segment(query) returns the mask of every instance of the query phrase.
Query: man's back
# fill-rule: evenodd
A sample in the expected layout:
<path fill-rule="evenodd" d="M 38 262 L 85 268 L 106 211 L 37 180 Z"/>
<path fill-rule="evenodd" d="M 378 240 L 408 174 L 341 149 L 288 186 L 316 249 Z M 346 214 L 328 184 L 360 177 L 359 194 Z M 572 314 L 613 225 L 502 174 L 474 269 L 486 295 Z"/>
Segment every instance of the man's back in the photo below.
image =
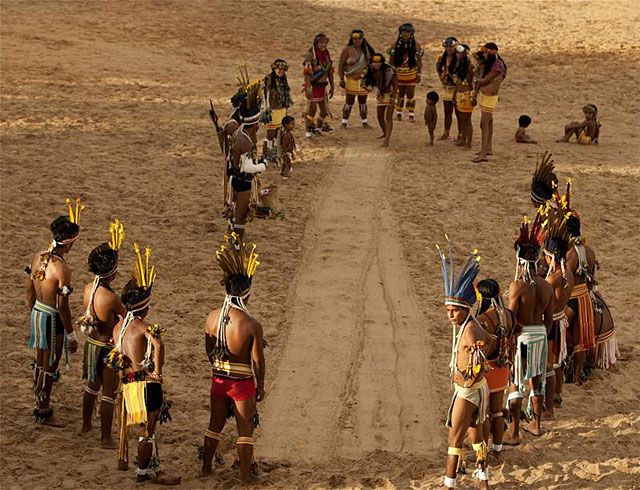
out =
<path fill-rule="evenodd" d="M 66 276 L 70 275 L 70 271 L 62 259 L 52 254 L 45 270 L 45 277 L 42 281 L 37 279 L 33 280 L 35 292 L 35 299 L 54 308 L 57 308 L 57 303 L 58 289 L 64 285 Z M 34 273 L 39 272 L 41 257 L 48 252 L 43 251 L 33 255 L 32 259 L 31 268 Z"/>
<path fill-rule="evenodd" d="M 536 292 L 535 287 L 521 279 L 512 282 L 509 288 L 509 309 L 515 313 L 517 321 L 522 325 L 531 325 L 535 324 Z"/>
<path fill-rule="evenodd" d="M 143 363 L 147 346 L 147 340 L 145 334 L 148 323 L 138 318 L 134 318 L 129 324 L 122 340 L 121 353 L 125 355 L 131 362 L 131 363 L 125 371 L 128 372 L 141 370 L 141 364 Z M 113 330 L 113 338 L 116 343 L 123 327 L 124 319 L 121 319 L 116 325 Z"/>
<path fill-rule="evenodd" d="M 237 362 L 251 365 L 251 353 L 257 322 L 243 311 L 236 308 L 229 308 L 229 321 L 226 326 L 226 340 L 229 352 L 229 360 L 232 362 Z M 205 330 L 207 334 L 215 340 L 217 336 L 217 326 L 220 313 L 220 309 L 216 309 L 211 313 L 207 319 Z"/>

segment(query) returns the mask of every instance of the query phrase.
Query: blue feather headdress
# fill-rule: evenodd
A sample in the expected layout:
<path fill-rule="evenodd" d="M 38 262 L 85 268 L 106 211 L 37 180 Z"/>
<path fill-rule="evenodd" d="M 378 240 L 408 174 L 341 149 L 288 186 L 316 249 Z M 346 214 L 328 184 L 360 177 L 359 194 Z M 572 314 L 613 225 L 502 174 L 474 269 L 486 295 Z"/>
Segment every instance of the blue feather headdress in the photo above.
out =
<path fill-rule="evenodd" d="M 467 259 L 457 279 L 455 278 L 454 262 L 451 245 L 448 237 L 445 233 L 445 238 L 447 242 L 447 252 L 443 251 L 440 246 L 436 245 L 441 262 L 445 297 L 444 304 L 466 308 L 471 308 L 476 301 L 477 297 L 474 282 L 479 272 L 480 267 L 479 263 L 481 258 L 478 254 L 478 249 L 473 250 Z"/>

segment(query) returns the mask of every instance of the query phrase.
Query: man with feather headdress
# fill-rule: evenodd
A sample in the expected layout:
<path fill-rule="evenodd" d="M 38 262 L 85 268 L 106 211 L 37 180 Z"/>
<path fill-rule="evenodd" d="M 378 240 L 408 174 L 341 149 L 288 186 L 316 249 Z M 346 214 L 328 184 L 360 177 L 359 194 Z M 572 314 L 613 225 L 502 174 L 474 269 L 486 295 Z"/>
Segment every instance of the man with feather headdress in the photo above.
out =
<path fill-rule="evenodd" d="M 509 288 L 508 299 L 508 308 L 515 313 L 517 321 L 522 327 L 522 333 L 517 337 L 516 352 L 514 362 L 514 381 L 508 399 L 511 421 L 509 428 L 503 439 L 504 445 L 516 445 L 520 443 L 519 433 L 521 408 L 526 384 L 530 384 L 531 389 L 527 411 L 531 421 L 525 430 L 536 436 L 543 434 L 540 424 L 545 390 L 545 378 L 547 362 L 547 333 L 551 328 L 553 316 L 553 289 L 537 272 L 537 263 L 543 241 L 542 225 L 543 217 L 538 214 L 532 224 L 526 215 L 520 228 L 520 233 L 514 245 L 517 260 L 515 277 Z"/>
<path fill-rule="evenodd" d="M 212 369 L 211 398 L 211 412 L 209 426 L 204 435 L 204 448 L 202 474 L 207 476 L 212 470 L 212 464 L 231 405 L 238 427 L 237 450 L 240 461 L 240 474 L 243 482 L 250 482 L 252 475 L 253 449 L 254 445 L 253 432 L 257 422 L 256 402 L 262 401 L 264 397 L 265 364 L 263 348 L 263 331 L 260 323 L 249 314 L 246 305 L 250 294 L 252 279 L 259 264 L 255 245 L 249 246 L 244 244 L 240 236 L 234 232 L 224 236 L 224 243 L 216 253 L 216 259 L 224 274 L 223 281 L 226 293 L 222 306 L 209 314 L 205 324 L 205 347 Z"/>
<path fill-rule="evenodd" d="M 446 423 L 449 428 L 446 470 L 444 485 L 448 488 L 455 488 L 457 473 L 460 472 L 463 461 L 463 448 L 464 436 L 468 433 L 476 458 L 477 467 L 472 476 L 480 480 L 480 488 L 488 488 L 489 475 L 487 465 L 488 446 L 483 433 L 483 425 L 488 416 L 490 393 L 484 373 L 489 369 L 485 354 L 492 340 L 490 336 L 477 322 L 471 314 L 471 308 L 476 301 L 474 281 L 478 274 L 480 257 L 475 249 L 468 257 L 458 277 L 455 277 L 452 249 L 447 235 L 447 251 L 437 247 L 441 262 L 445 293 L 444 305 L 453 329 L 453 340 L 450 366 L 454 392 Z"/>

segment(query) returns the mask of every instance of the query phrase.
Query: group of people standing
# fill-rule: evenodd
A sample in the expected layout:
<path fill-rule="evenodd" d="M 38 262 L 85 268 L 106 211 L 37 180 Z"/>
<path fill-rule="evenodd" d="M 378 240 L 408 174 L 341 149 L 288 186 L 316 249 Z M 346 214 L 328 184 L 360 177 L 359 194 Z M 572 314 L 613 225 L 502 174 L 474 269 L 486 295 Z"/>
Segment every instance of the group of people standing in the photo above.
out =
<path fill-rule="evenodd" d="M 84 208 L 79 199 L 74 203 L 67 199 L 69 215 L 58 216 L 50 225 L 53 239 L 49 247 L 34 254 L 25 270 L 29 276 L 27 297 L 30 310 L 30 331 L 29 346 L 34 349 L 36 358 L 33 366 L 34 418 L 38 422 L 58 429 L 67 425 L 55 415 L 51 402 L 52 389 L 59 376 L 59 364 L 63 356 L 77 351 L 78 345 L 77 330 L 85 335 L 81 377 L 86 383 L 82 403 L 82 433 L 91 431 L 94 412 L 99 399 L 101 428 L 101 448 L 117 451 L 117 469 L 129 469 L 129 430 L 136 427 L 139 432 L 135 473 L 137 482 L 152 480 L 158 484 L 177 485 L 182 479 L 163 470 L 160 460 L 156 436 L 157 426 L 170 420 L 171 401 L 167 399 L 163 389 L 165 349 L 163 337 L 167 329 L 148 319 L 153 286 L 156 281 L 156 271 L 151 259 L 151 249 L 134 243 L 135 260 L 130 279 L 119 294 L 112 288 L 119 269 L 119 251 L 125 239 L 124 224 L 116 219 L 109 225 L 109 240 L 92 249 L 87 260 L 93 279 L 82 290 L 84 311 L 74 323 L 69 305 L 69 297 L 72 293 L 71 270 L 65 261 L 80 233 L 80 215 Z M 221 308 L 213 310 L 206 320 L 204 346 L 212 370 L 210 423 L 204 434 L 202 474 L 209 474 L 226 419 L 230 416 L 236 417 L 239 435 L 237 441 L 241 479 L 247 483 L 255 475 L 256 467 L 253 457 L 253 432 L 258 423 L 256 403 L 264 397 L 265 366 L 261 325 L 251 317 L 246 307 L 253 277 L 260 263 L 255 248 L 244 243 L 238 234 L 225 234 L 223 243 L 214 256 L 222 271 L 226 295 Z M 115 408 L 117 408 L 118 440 L 111 438 Z"/>
<path fill-rule="evenodd" d="M 339 58 L 337 70 L 340 87 L 345 91 L 345 101 L 342 112 L 341 127 L 347 129 L 352 109 L 357 99 L 362 128 L 370 129 L 367 111 L 367 101 L 369 93 L 376 92 L 377 117 L 382 133 L 383 145 L 388 146 L 393 126 L 393 120 L 403 120 L 405 108 L 410 122 L 415 121 L 416 89 L 422 78 L 424 50 L 415 37 L 415 29 L 411 23 L 400 25 L 396 43 L 386 51 L 388 58 L 373 48 L 360 29 L 353 30 Z M 470 148 L 473 135 L 471 115 L 475 106 L 479 105 L 481 112 L 482 145 L 473 162 L 487 161 L 492 152 L 493 114 L 497 105 L 500 86 L 507 73 L 505 61 L 498 55 L 498 46 L 494 43 L 487 43 L 475 53 L 471 53 L 470 47 L 453 37 L 447 37 L 443 42 L 444 51 L 436 60 L 436 71 L 442 85 L 441 97 L 444 108 L 444 131 L 440 139 L 449 139 L 454 113 L 458 122 L 458 135 L 456 141 L 458 145 Z M 304 60 L 304 90 L 308 101 L 305 116 L 307 138 L 320 132 L 333 130 L 326 121 L 329 114 L 329 101 L 335 93 L 334 69 L 328 48 L 329 38 L 324 34 L 318 34 Z M 439 100 L 430 93 L 430 100 Z M 429 125 L 425 112 L 425 122 Z"/>
<path fill-rule="evenodd" d="M 500 453 L 505 445 L 520 445 L 521 417 L 528 422 L 521 428 L 536 437 L 544 433 L 540 421 L 555 419 L 555 410 L 562 406 L 562 390 L 564 381 L 582 384 L 587 371 L 593 367 L 608 369 L 616 364 L 619 353 L 611 314 L 597 287 L 598 264 L 594 250 L 585 243 L 579 215 L 571 206 L 571 182 L 562 196 L 558 191 L 558 183 L 551 154 L 546 153 L 538 162 L 532 178 L 530 198 L 536 208 L 536 216 L 532 221 L 525 216 L 514 244 L 516 255 L 516 271 L 504 301 L 498 281 L 490 278 L 477 281 L 480 268 L 480 257 L 477 250 L 472 251 L 458 275 L 454 274 L 454 262 L 451 243 L 442 248 L 438 247 L 444 281 L 446 313 L 454 328 L 450 368 L 454 391 L 446 422 L 449 430 L 445 483 L 446 488 L 454 488 L 464 462 L 463 445 L 466 435 L 476 455 L 476 468 L 472 476 L 479 479 L 480 488 L 488 488 L 490 453 Z M 527 408 L 522 411 L 522 402 L 529 389 Z M 479 305 L 474 315 L 471 311 L 477 301 Z"/>
<path fill-rule="evenodd" d="M 531 198 L 537 210 L 533 222 L 525 218 L 516 241 L 516 275 L 509 287 L 505 306 L 498 283 L 491 278 L 476 282 L 481 257 L 474 250 L 459 275 L 455 275 L 451 243 L 439 250 L 444 278 L 446 312 L 454 328 L 450 369 L 455 389 L 446 423 L 450 427 L 445 486 L 453 488 L 463 462 L 462 444 L 467 433 L 477 458 L 476 476 L 485 487 L 488 483 L 489 439 L 494 452 L 519 443 L 522 403 L 527 387 L 530 391 L 524 430 L 537 437 L 542 434 L 541 420 L 554 417 L 554 408 L 561 407 L 564 377 L 581 384 L 586 363 L 606 369 L 617 363 L 617 348 L 611 315 L 597 288 L 597 260 L 581 233 L 579 214 L 570 207 L 570 187 L 560 196 L 553 160 L 545 153 L 532 177 Z M 117 449 L 118 469 L 128 469 L 128 428 L 139 427 L 136 481 L 154 480 L 163 484 L 178 484 L 181 478 L 165 473 L 159 462 L 156 437 L 157 424 L 170 420 L 169 407 L 162 388 L 165 347 L 163 340 L 165 329 L 147 318 L 156 272 L 151 260 L 151 250 L 134 244 L 135 260 L 132 276 L 118 295 L 111 286 L 119 268 L 118 253 L 124 240 L 124 225 L 116 219 L 109 225 L 109 240 L 92 249 L 87 262 L 94 279 L 83 288 L 84 313 L 73 323 L 68 300 L 71 291 L 71 271 L 64 258 L 79 235 L 82 203 L 67 200 L 68 216 L 60 216 L 50 224 L 53 240 L 48 248 L 34 254 L 26 271 L 29 275 L 30 345 L 36 352 L 33 376 L 36 421 L 55 427 L 63 427 L 49 401 L 63 353 L 77 351 L 77 328 L 86 335 L 82 371 L 86 386 L 83 398 L 83 432 L 91 431 L 94 409 L 100 396 L 101 444 L 104 449 Z M 259 264 L 255 248 L 244 243 L 245 225 L 260 203 L 260 188 L 255 176 L 274 164 L 287 179 L 296 147 L 294 136 L 295 119 L 287 113 L 292 104 L 285 59 L 275 59 L 266 77 L 255 82 L 243 71 L 229 119 L 220 126 L 213 106 L 210 111 L 224 158 L 224 213 L 230 227 L 215 257 L 224 275 L 225 297 L 222 307 L 210 313 L 205 322 L 205 348 L 212 370 L 210 423 L 204 434 L 202 473 L 210 474 L 227 416 L 234 415 L 238 426 L 238 451 L 242 481 L 249 481 L 255 473 L 253 432 L 258 423 L 256 404 L 264 398 L 265 369 L 262 328 L 246 309 L 253 277 Z M 362 30 L 353 30 L 338 62 L 338 80 L 345 93 L 341 124 L 346 129 L 357 99 L 361 126 L 368 129 L 367 97 L 374 90 L 384 146 L 389 144 L 394 119 L 415 121 L 415 90 L 422 77 L 424 52 L 410 23 L 400 26 L 396 43 L 387 50 L 388 58 L 373 49 Z M 473 135 L 471 114 L 476 104 L 481 108 L 482 147 L 474 161 L 485 161 L 492 151 L 493 114 L 507 69 L 494 43 L 487 43 L 473 56 L 468 46 L 449 36 L 435 67 L 443 87 L 440 95 L 430 91 L 425 118 L 433 141 L 435 103 L 442 98 L 444 109 L 444 131 L 440 139 L 449 139 L 454 113 L 458 122 L 458 145 L 470 148 Z M 326 35 L 318 34 L 303 61 L 306 136 L 328 131 L 329 100 L 334 95 L 334 70 Z M 118 409 L 119 442 L 111 438 L 115 405 Z M 261 122 L 267 128 L 259 155 L 257 134 Z M 470 312 L 478 299 L 480 304 L 475 315 Z M 510 423 L 505 435 L 505 414 Z"/>

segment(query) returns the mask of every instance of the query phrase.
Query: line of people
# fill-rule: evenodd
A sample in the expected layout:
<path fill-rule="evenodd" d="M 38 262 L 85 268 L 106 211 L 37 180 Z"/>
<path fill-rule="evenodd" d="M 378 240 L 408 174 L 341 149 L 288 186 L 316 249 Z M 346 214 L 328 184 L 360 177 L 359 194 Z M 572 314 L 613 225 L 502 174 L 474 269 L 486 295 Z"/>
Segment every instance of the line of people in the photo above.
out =
<path fill-rule="evenodd" d="M 446 422 L 449 429 L 445 487 L 455 489 L 458 473 L 464 473 L 464 438 L 468 437 L 476 457 L 476 467 L 472 475 L 479 480 L 480 488 L 488 488 L 490 453 L 500 453 L 505 445 L 520 445 L 520 428 L 537 438 L 544 433 L 541 421 L 555 419 L 554 409 L 562 407 L 562 390 L 565 380 L 581 384 L 590 368 L 608 369 L 614 366 L 619 355 L 611 313 L 597 289 L 598 261 L 582 234 L 580 216 L 571 206 L 571 184 L 567 183 L 566 194 L 560 195 L 553 159 L 548 152 L 536 164 L 531 186 L 531 199 L 537 210 L 533 221 L 525 216 L 514 244 L 516 255 L 516 272 L 507 292 L 505 305 L 498 282 L 490 278 L 475 282 L 480 270 L 480 257 L 476 249 L 471 253 L 458 275 L 454 274 L 454 261 L 451 243 L 438 248 L 444 282 L 446 314 L 453 327 L 453 337 L 450 367 L 454 391 Z M 527 408 L 522 410 L 523 399 L 529 389 Z M 474 315 L 471 311 L 477 301 L 479 305 Z M 527 420 L 521 428 L 521 419 Z"/>
<path fill-rule="evenodd" d="M 82 289 L 84 313 L 73 322 L 68 299 L 72 293 L 71 270 L 65 261 L 80 233 L 80 217 L 84 206 L 79 199 L 74 203 L 68 200 L 68 216 L 59 216 L 50 225 L 53 239 L 49 247 L 34 254 L 26 271 L 29 275 L 27 295 L 30 312 L 30 348 L 34 349 L 36 358 L 33 366 L 34 420 L 45 425 L 62 429 L 66 424 L 54 412 L 51 402 L 52 387 L 60 377 L 59 364 L 64 354 L 75 353 L 78 347 L 77 330 L 86 335 L 82 363 L 82 380 L 86 383 L 82 403 L 82 432 L 91 432 L 95 407 L 100 400 L 101 448 L 117 451 L 117 470 L 129 469 L 129 431 L 137 428 L 138 440 L 135 474 L 137 483 L 152 480 L 158 484 L 177 485 L 182 478 L 164 471 L 160 461 L 157 439 L 157 426 L 171 420 L 171 403 L 163 390 L 165 355 L 164 335 L 167 329 L 148 319 L 153 286 L 156 281 L 156 271 L 151 259 L 151 249 L 134 244 L 135 261 L 131 278 L 118 295 L 112 286 L 119 269 L 119 252 L 125 238 L 123 223 L 116 219 L 109 225 L 109 240 L 92 249 L 88 257 L 88 267 L 94 279 Z M 247 311 L 252 279 L 260 263 L 255 248 L 244 243 L 239 235 L 230 232 L 216 253 L 216 260 L 222 271 L 226 294 L 222 307 L 211 311 L 205 323 L 205 350 L 212 369 L 210 423 L 204 434 L 202 475 L 211 473 L 213 457 L 220 462 L 221 456 L 216 454 L 222 430 L 228 417 L 235 416 L 239 434 L 237 442 L 241 479 L 246 483 L 256 476 L 257 466 L 253 458 L 253 432 L 258 423 L 257 403 L 264 398 L 265 361 L 262 327 Z M 115 411 L 118 424 L 118 442 L 111 437 Z"/>

